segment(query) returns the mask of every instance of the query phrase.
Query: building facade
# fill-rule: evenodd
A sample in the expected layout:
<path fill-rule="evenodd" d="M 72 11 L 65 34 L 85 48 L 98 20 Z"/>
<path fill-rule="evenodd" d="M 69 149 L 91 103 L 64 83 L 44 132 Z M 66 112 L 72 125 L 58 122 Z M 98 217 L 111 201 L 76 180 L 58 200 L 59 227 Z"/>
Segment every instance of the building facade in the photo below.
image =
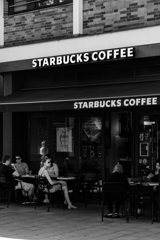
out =
<path fill-rule="evenodd" d="M 2 0 L 0 4 L 0 108 L 0 135 L 1 139 L 0 154 L 21 155 L 35 173 L 39 169 L 40 157 L 47 152 L 53 154 L 60 168 L 69 172 L 78 171 L 100 171 L 104 177 L 107 171 L 111 171 L 117 160 L 122 163 L 127 176 L 137 176 L 147 174 L 147 167 L 154 168 L 155 161 L 159 159 L 160 149 L 159 143 L 160 137 L 159 133 L 160 117 L 159 113 L 160 105 L 160 0 L 154 0 L 65 0 L 40 0 L 36 1 L 12 0 Z"/>

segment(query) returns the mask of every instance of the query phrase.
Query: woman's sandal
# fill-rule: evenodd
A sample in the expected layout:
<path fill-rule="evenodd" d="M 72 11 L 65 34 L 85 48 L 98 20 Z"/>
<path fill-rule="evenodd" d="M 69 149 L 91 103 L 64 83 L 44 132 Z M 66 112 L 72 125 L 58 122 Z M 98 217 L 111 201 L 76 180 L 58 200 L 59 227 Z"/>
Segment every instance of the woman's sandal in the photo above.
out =
<path fill-rule="evenodd" d="M 70 210 L 71 209 L 77 209 L 77 207 L 73 205 L 68 205 L 68 209 Z"/>
<path fill-rule="evenodd" d="M 113 216 L 113 214 L 111 213 L 109 213 L 103 217 L 108 218 L 112 218 Z"/>

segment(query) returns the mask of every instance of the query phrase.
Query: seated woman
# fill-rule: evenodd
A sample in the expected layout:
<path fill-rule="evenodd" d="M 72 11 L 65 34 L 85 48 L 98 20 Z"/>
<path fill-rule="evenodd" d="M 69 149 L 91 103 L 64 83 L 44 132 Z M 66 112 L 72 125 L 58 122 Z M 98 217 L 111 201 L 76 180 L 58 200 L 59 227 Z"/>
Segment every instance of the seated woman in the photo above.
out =
<path fill-rule="evenodd" d="M 128 188 L 129 190 L 129 185 L 128 181 L 126 177 L 123 173 L 123 166 L 121 164 L 117 163 L 114 168 L 108 179 L 108 182 L 123 182 L 125 186 L 127 192 Z M 113 216 L 113 203 L 115 200 L 116 204 L 115 213 L 115 217 L 120 217 L 119 212 L 120 207 L 122 202 L 121 196 L 117 195 L 111 195 L 113 196 L 108 196 L 107 199 L 107 206 L 108 204 L 109 213 L 106 215 L 104 216 L 107 217 L 112 218 Z"/>
<path fill-rule="evenodd" d="M 44 159 L 49 159 L 51 162 L 49 169 L 48 167 L 47 170 L 48 172 L 50 177 L 51 177 L 52 180 L 57 178 L 59 175 L 59 169 L 57 164 L 55 163 L 54 162 L 53 158 L 51 154 L 48 154 L 44 155 L 44 157 L 41 163 L 42 165 L 44 161 Z M 48 196 L 49 195 L 45 194 L 45 200 L 42 202 L 47 203 L 49 202 Z M 60 181 L 60 180 L 57 182 L 61 183 L 62 186 L 67 186 L 67 183 L 64 181 Z M 66 205 L 66 202 L 65 203 Z"/>
<path fill-rule="evenodd" d="M 147 178 L 153 182 L 159 182 L 159 177 L 160 165 L 160 161 L 156 161 L 156 166 L 155 167 L 156 169 L 150 173 L 147 177 Z"/>
<path fill-rule="evenodd" d="M 49 174 L 52 179 L 57 179 L 57 178 L 59 175 L 59 169 L 57 164 L 53 162 L 55 161 L 54 160 L 51 154 L 46 154 L 43 159 L 41 163 L 45 162 L 44 161 L 44 159 L 49 159 L 51 162 L 49 169 L 48 167 L 47 170 Z M 59 182 L 64 186 L 65 186 L 68 184 L 64 181 L 60 181 L 59 179 L 58 183 Z M 46 196 L 46 199 L 48 199 L 48 196 Z"/>
<path fill-rule="evenodd" d="M 50 168 L 47 168 L 47 170 L 51 178 L 57 178 L 59 176 L 59 172 L 58 165 L 55 163 L 54 162 L 53 158 L 51 154 L 46 154 L 44 157 L 44 159 L 49 159 L 51 162 Z M 43 160 L 42 161 L 43 163 Z"/>
<path fill-rule="evenodd" d="M 53 192 L 61 190 L 61 186 L 59 185 L 55 185 L 53 184 L 58 182 L 56 181 L 51 179 L 51 178 L 47 170 L 49 167 L 50 169 L 51 160 L 47 158 L 46 160 L 44 157 L 42 165 L 38 173 L 39 176 L 42 176 L 47 178 L 48 182 L 52 185 L 54 186 L 50 189 L 50 192 Z M 67 186 L 66 185 L 62 185 L 62 189 L 64 193 L 65 201 L 68 205 L 68 209 L 75 209 L 78 208 L 73 205 L 72 204 L 69 197 L 68 190 Z"/>

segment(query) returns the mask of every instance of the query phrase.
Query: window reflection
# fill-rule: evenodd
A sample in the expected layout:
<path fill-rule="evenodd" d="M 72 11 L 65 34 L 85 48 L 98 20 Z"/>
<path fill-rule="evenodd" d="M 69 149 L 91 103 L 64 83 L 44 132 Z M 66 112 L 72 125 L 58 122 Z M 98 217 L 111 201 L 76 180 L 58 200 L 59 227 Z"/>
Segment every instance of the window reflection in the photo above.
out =
<path fill-rule="evenodd" d="M 102 119 L 100 118 L 95 117 L 91 117 L 89 118 L 83 118 L 82 120 L 81 135 L 82 153 L 82 159 L 87 158 L 93 159 L 94 158 L 101 157 L 102 138 L 102 133 L 101 135 L 102 127 Z"/>
<path fill-rule="evenodd" d="M 100 159 L 102 158 L 102 119 L 98 117 L 85 117 L 81 119 L 81 129 L 80 133 L 81 139 L 81 165 L 82 171 L 86 172 L 99 171 L 101 167 L 100 168 L 101 163 Z"/>
<path fill-rule="evenodd" d="M 55 0 L 45 0 L 47 1 L 42 1 L 37 4 L 40 6 L 46 6 L 50 5 L 55 4 Z"/>
<path fill-rule="evenodd" d="M 56 5 L 57 4 L 66 2 L 66 0 L 43 0 L 45 1 L 40 1 L 38 4 L 39 7 L 43 6 L 47 6 L 55 4 Z"/>

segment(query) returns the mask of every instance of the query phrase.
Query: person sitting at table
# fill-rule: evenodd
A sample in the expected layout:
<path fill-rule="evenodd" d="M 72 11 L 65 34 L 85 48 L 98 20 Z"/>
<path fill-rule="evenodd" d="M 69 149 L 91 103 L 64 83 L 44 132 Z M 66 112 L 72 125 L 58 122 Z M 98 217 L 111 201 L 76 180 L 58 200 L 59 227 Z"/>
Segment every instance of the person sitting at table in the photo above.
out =
<path fill-rule="evenodd" d="M 153 182 L 159 182 L 159 177 L 160 165 L 160 161 L 156 161 L 155 171 L 154 169 L 152 172 L 146 177 Z"/>
<path fill-rule="evenodd" d="M 126 192 L 129 188 L 129 184 L 127 179 L 123 172 L 123 166 L 121 164 L 117 163 L 114 168 L 107 181 L 108 182 L 123 182 L 125 186 L 126 190 Z M 107 196 L 107 202 L 109 213 L 106 215 L 104 216 L 107 217 L 112 218 L 113 216 L 113 203 L 115 200 L 116 204 L 115 213 L 114 215 L 117 219 L 118 218 L 120 217 L 119 212 L 120 207 L 122 203 L 122 199 L 121 196 L 115 194 L 111 196 Z"/>
<path fill-rule="evenodd" d="M 0 165 L 0 174 L 5 176 L 6 180 L 6 181 L 10 183 L 11 189 L 22 189 L 22 191 L 23 195 L 28 196 L 31 202 L 34 196 L 34 192 L 35 188 L 33 184 L 27 183 L 23 181 L 22 181 L 15 178 L 20 176 L 20 175 L 17 170 L 14 166 L 11 166 L 11 159 L 9 155 L 6 155 L 2 157 L 2 163 Z"/>
<path fill-rule="evenodd" d="M 20 176 L 21 175 L 25 175 L 29 173 L 29 168 L 27 164 L 28 163 L 22 162 L 22 158 L 19 156 L 15 156 L 15 161 L 17 162 L 13 165 L 12 163 L 12 166 L 14 166 L 18 172 Z"/>
<path fill-rule="evenodd" d="M 49 174 L 47 169 L 50 168 L 51 160 L 48 158 L 44 158 L 42 164 L 42 165 L 38 173 L 39 176 L 42 176 L 47 178 L 48 182 L 52 185 L 54 186 L 50 189 L 50 192 L 53 192 L 61 190 L 61 185 L 53 185 L 58 182 L 58 183 L 61 181 L 57 181 L 52 179 L 51 178 Z M 77 209 L 77 207 L 73 205 L 72 204 L 70 200 L 68 190 L 67 185 L 62 185 L 62 189 L 64 193 L 65 200 L 65 203 L 69 204 L 68 205 L 68 209 Z M 47 203 L 46 200 L 45 202 Z"/>
<path fill-rule="evenodd" d="M 49 174 L 52 179 L 56 179 L 59 175 L 59 169 L 57 164 L 55 163 L 53 158 L 51 154 L 46 154 L 43 159 L 41 163 L 43 163 L 44 159 L 49 159 L 51 162 L 51 164 L 49 168 L 47 168 L 47 170 Z M 67 184 L 66 181 L 60 180 L 58 180 L 59 184 L 60 182 L 62 186 L 66 186 L 67 188 Z M 48 196 L 49 195 L 45 194 L 45 198 L 44 203 L 48 203 L 49 201 Z M 66 202 L 65 200 L 65 204 L 67 204 Z"/>
<path fill-rule="evenodd" d="M 59 169 L 57 164 L 55 163 L 51 154 L 45 154 L 44 157 L 44 159 L 49 159 L 51 162 L 51 164 L 49 168 L 47 168 L 47 170 L 51 178 L 57 178 L 59 175 Z M 42 161 L 43 163 L 43 160 Z"/>
<path fill-rule="evenodd" d="M 46 154 L 41 162 L 41 165 L 43 165 L 44 161 L 44 159 L 49 159 L 51 162 L 50 167 L 47 168 L 47 170 L 49 174 L 52 179 L 56 179 L 59 175 L 59 169 L 57 164 L 55 163 L 54 162 L 53 158 L 51 154 Z M 67 186 L 67 183 L 65 181 L 61 180 L 60 180 L 57 182 L 61 183 L 62 186 Z M 50 202 L 49 201 L 48 196 L 49 195 L 45 194 L 45 198 L 43 202 L 46 203 Z M 66 202 L 65 203 L 66 205 Z"/>
<path fill-rule="evenodd" d="M 55 163 L 53 158 L 51 154 L 46 154 L 43 159 L 41 163 L 42 165 L 44 160 L 45 159 L 49 159 L 51 162 L 51 164 L 49 168 L 47 168 L 47 170 L 49 174 L 52 179 L 57 179 L 58 176 L 59 178 L 59 169 L 57 164 Z M 67 184 L 66 182 L 62 180 L 63 181 L 58 181 L 63 185 L 67 185 Z"/>

